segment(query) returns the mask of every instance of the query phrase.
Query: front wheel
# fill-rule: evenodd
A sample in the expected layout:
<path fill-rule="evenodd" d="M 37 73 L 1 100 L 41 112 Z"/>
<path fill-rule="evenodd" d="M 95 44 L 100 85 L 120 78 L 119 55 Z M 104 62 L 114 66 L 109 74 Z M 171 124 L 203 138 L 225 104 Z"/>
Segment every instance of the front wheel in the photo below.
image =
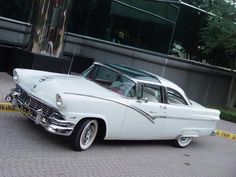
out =
<path fill-rule="evenodd" d="M 179 137 L 175 140 L 174 141 L 175 146 L 181 148 L 185 148 L 186 147 L 191 143 L 192 139 L 191 137 L 185 137 L 181 136 Z"/>
<path fill-rule="evenodd" d="M 98 131 L 98 124 L 97 120 L 93 119 L 94 120 L 85 120 L 78 125 L 75 129 L 72 135 L 72 145 L 75 150 L 82 151 L 87 149 L 91 146 L 95 139 Z"/>

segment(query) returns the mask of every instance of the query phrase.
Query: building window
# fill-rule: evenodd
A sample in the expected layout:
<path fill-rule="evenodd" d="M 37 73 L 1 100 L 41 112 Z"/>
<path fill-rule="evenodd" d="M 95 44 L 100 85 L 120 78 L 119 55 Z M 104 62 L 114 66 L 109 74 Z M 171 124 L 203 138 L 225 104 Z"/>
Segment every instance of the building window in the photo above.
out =
<path fill-rule="evenodd" d="M 140 0 L 78 0 L 73 2 L 71 16 L 69 19 L 68 27 L 67 31 L 87 36 L 98 38 L 116 43 L 130 46 L 163 53 L 168 53 L 169 46 L 178 9 L 176 6 L 170 3 L 154 1 Z"/>
<path fill-rule="evenodd" d="M 206 48 L 204 43 L 200 38 L 200 30 L 207 25 L 207 18 L 210 14 L 201 9 L 206 8 L 209 4 L 208 0 L 199 2 L 191 0 L 185 0 L 181 1 L 177 0 L 166 1 L 160 0 L 77 0 L 73 2 L 71 14 L 68 24 L 68 32 L 76 33 L 82 35 L 96 38 L 123 45 L 171 55 L 176 57 L 199 61 L 200 62 L 209 63 L 222 66 L 227 66 L 224 63 L 225 60 L 220 60 L 221 63 L 214 63 L 204 52 Z M 218 58 L 222 58 L 220 55 Z"/>
<path fill-rule="evenodd" d="M 32 6 L 32 0 L 5 0 L 7 1 L 2 0 L 1 2 L 0 0 L 0 16 L 17 20 L 26 22 L 30 22 L 30 17 L 32 14 L 31 10 Z"/>
<path fill-rule="evenodd" d="M 199 35 L 199 33 L 200 29 L 206 25 L 206 20 L 207 14 L 195 9 L 189 7 L 184 5 L 181 5 L 179 10 L 178 19 L 176 25 L 171 47 L 169 53 L 170 54 L 178 57 L 195 60 L 201 61 L 204 60 L 203 53 L 202 55 L 202 50 L 204 46 L 203 42 L 201 42 Z"/>

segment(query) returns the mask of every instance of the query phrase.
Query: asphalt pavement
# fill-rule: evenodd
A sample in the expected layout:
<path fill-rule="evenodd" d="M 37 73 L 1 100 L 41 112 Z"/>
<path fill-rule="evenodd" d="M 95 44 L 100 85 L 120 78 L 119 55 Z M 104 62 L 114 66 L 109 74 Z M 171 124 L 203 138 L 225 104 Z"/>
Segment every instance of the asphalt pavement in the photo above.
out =
<path fill-rule="evenodd" d="M 68 138 L 49 134 L 45 130 L 26 119 L 19 113 L 0 113 L 0 177 L 29 177 L 60 176 L 71 177 L 75 176 L 88 177 L 169 177 L 236 177 L 236 141 L 217 137 L 211 137 L 199 138 L 186 148 L 181 149 L 173 147 L 171 141 L 96 141 L 88 151 L 79 152 L 72 150 Z M 14 85 L 11 76 L 5 73 L 0 73 L 0 102 Z M 234 133 L 236 133 L 236 124 L 221 120 L 217 127 L 222 130 Z"/>

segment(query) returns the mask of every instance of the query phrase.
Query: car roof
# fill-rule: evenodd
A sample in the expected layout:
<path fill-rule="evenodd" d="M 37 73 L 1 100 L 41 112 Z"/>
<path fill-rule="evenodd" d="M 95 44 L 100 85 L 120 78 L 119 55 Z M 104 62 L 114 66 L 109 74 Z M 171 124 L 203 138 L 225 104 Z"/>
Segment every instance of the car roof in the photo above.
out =
<path fill-rule="evenodd" d="M 111 64 L 107 64 L 107 66 L 109 66 L 128 76 L 135 79 L 135 80 L 151 82 L 156 83 L 160 83 L 159 79 L 154 75 L 152 75 L 152 74 L 140 69 L 133 68 L 123 65 Z"/>
<path fill-rule="evenodd" d="M 95 63 L 95 64 L 108 66 L 109 67 L 114 69 L 119 72 L 128 76 L 134 80 L 135 80 L 138 82 L 142 82 L 146 83 L 162 85 L 162 86 L 167 87 L 174 89 L 183 95 L 185 95 L 185 93 L 182 88 L 179 87 L 179 86 L 172 82 L 164 78 L 152 73 L 141 69 L 133 68 L 130 67 L 125 65 L 111 64 L 104 64 L 96 62 Z"/>

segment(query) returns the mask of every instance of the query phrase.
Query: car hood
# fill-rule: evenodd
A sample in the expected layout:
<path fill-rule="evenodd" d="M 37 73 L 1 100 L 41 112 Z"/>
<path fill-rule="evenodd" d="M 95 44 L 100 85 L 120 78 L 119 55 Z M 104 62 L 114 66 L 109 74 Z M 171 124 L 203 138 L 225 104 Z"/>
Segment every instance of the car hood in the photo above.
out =
<path fill-rule="evenodd" d="M 52 104 L 50 105 L 55 106 L 56 93 L 61 95 L 66 94 L 77 94 L 90 95 L 98 97 L 111 98 L 111 97 L 116 98 L 120 97 L 119 96 L 111 91 L 99 85 L 94 82 L 80 76 L 75 76 L 69 75 L 59 74 L 57 75 L 39 76 L 35 76 L 29 77 L 23 81 L 19 84 L 22 88 L 32 95 L 46 102 Z"/>

